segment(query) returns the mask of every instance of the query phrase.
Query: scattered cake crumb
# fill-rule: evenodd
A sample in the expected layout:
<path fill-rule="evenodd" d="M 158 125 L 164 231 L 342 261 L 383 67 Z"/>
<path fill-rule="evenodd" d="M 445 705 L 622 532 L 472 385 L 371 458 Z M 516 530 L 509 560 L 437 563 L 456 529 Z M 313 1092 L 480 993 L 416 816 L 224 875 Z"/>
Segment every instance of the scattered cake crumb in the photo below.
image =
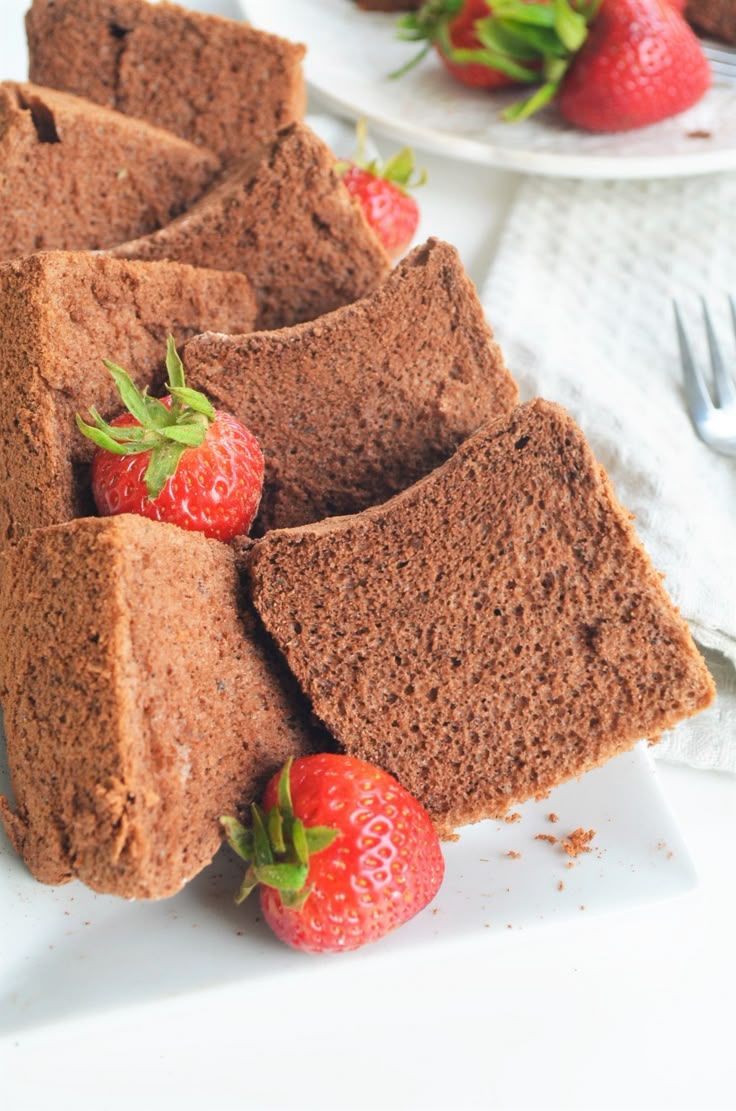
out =
<path fill-rule="evenodd" d="M 564 881 L 560 880 L 557 885 L 558 892 L 559 891 L 563 891 L 565 887 Z"/>
<path fill-rule="evenodd" d="M 575 866 L 574 860 L 573 862 L 572 860 L 567 862 L 566 866 L 569 870 Z"/>
<path fill-rule="evenodd" d="M 520 821 L 522 816 L 520 812 L 512 812 L 512 813 L 504 817 L 504 822 L 508 824 L 516 823 Z"/>
<path fill-rule="evenodd" d="M 592 830 L 586 831 L 581 827 L 572 832 L 567 838 L 561 841 L 561 846 L 568 856 L 572 857 L 576 857 L 582 853 L 591 852 L 590 843 L 595 835 L 596 831 Z"/>
<path fill-rule="evenodd" d="M 712 137 L 712 132 L 706 129 L 694 129 L 687 132 L 686 137 L 690 139 L 708 139 Z"/>
<path fill-rule="evenodd" d="M 583 904 L 581 904 L 579 908 L 581 911 L 585 911 L 586 910 L 586 906 Z"/>
<path fill-rule="evenodd" d="M 551 812 L 548 816 L 548 820 L 552 823 L 555 823 L 559 821 L 559 817 L 558 816 L 555 812 Z"/>
<path fill-rule="evenodd" d="M 515 851 L 511 850 L 505 855 L 512 859 L 517 859 L 521 858 L 522 853 Z"/>
<path fill-rule="evenodd" d="M 534 839 L 537 840 L 547 841 L 551 844 L 555 844 L 558 842 L 558 838 L 553 835 L 547 834 L 537 834 Z"/>

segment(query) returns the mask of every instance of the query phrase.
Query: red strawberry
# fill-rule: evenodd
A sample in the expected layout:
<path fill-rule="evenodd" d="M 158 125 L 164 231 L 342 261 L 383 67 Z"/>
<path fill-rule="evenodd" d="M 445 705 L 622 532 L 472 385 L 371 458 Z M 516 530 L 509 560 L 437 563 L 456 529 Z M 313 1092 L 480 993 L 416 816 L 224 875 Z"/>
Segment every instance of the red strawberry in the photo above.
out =
<path fill-rule="evenodd" d="M 459 13 L 448 21 L 445 28 L 437 31 L 438 36 L 434 45 L 446 69 L 455 80 L 470 87 L 479 88 L 496 88 L 515 83 L 518 79 L 486 63 L 479 61 L 456 61 L 458 51 L 470 51 L 481 52 L 483 48 L 475 26 L 477 21 L 492 14 L 490 6 L 485 0 L 466 0 Z"/>
<path fill-rule="evenodd" d="M 595 132 L 619 132 L 651 124 L 688 109 L 702 97 L 710 84 L 710 71 L 696 36 L 679 12 L 666 0 L 603 0 L 586 42 L 570 66 L 560 88 L 558 106 L 563 117 L 575 125 Z"/>
<path fill-rule="evenodd" d="M 215 411 L 206 396 L 185 386 L 183 366 L 170 335 L 167 350 L 170 395 L 160 400 L 138 390 L 124 369 L 106 360 L 128 412 L 107 424 L 95 409 L 90 410 L 94 425 L 87 424 L 77 415 L 79 429 L 98 446 L 92 462 L 92 492 L 99 513 L 104 516 L 129 512 L 174 524 L 225 541 L 248 532 L 258 509 L 263 484 L 264 462 L 258 442 L 245 426 L 228 413 Z"/>
<path fill-rule="evenodd" d="M 451 76 L 463 84 L 476 88 L 491 89 L 521 83 L 537 82 L 544 67 L 545 52 L 544 31 L 540 37 L 535 12 L 550 4 L 550 0 L 512 0 L 513 11 L 507 11 L 509 0 L 428 0 L 416 14 L 405 16 L 398 21 L 398 37 L 408 41 L 425 41 L 425 46 L 409 63 L 391 76 L 401 76 L 424 58 L 433 46 Z M 516 21 L 517 10 L 525 5 L 533 5 L 520 24 Z"/>
<path fill-rule="evenodd" d="M 366 134 L 364 121 L 359 121 L 357 128 L 358 138 L 358 151 L 353 159 L 338 162 L 335 168 L 353 198 L 360 206 L 369 224 L 392 260 L 398 258 L 410 245 L 419 224 L 419 210 L 416 200 L 406 191 L 424 183 L 427 175 L 423 172 L 414 178 L 414 155 L 409 148 L 402 149 L 383 165 L 376 159 L 366 160 L 364 156 Z"/>
<path fill-rule="evenodd" d="M 253 826 L 247 830 L 233 817 L 222 818 L 230 845 L 249 865 L 236 901 L 242 901 L 259 883 L 263 916 L 279 938 L 295 948 L 313 952 L 352 950 L 377 939 L 410 919 L 431 901 L 441 884 L 445 867 L 439 841 L 426 811 L 391 775 L 372 765 L 350 756 L 322 753 L 291 761 L 268 783 L 261 807 L 252 806 Z"/>

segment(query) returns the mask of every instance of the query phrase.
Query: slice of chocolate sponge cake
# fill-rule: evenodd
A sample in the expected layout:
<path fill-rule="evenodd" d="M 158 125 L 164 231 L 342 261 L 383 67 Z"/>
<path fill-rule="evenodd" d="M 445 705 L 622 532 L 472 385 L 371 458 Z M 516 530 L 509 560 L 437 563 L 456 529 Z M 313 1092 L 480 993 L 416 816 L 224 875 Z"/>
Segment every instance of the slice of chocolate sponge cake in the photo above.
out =
<path fill-rule="evenodd" d="M 237 21 L 194 11 L 169 3 L 150 4 L 144 0 L 34 0 L 26 17 L 31 80 L 74 93 L 167 129 L 196 144 L 215 150 L 226 162 L 241 157 L 248 148 L 271 137 L 277 129 L 304 115 L 305 93 L 301 64 L 306 48 Z"/>
<path fill-rule="evenodd" d="M 275 139 L 229 172 L 222 181 L 178 219 L 154 234 L 120 246 L 113 252 L 119 257 L 150 259 L 172 258 L 202 266 L 244 272 L 252 281 L 258 298 L 258 329 L 276 328 L 314 318 L 359 298 L 376 288 L 388 275 L 391 263 L 363 215 L 334 171 L 335 156 L 308 126 L 297 123 L 281 131 Z"/>
<path fill-rule="evenodd" d="M 264 447 L 267 479 L 255 532 L 314 521 L 327 516 L 359 510 L 385 500 L 446 459 L 460 442 L 492 415 L 508 413 L 516 402 L 517 390 L 455 249 L 435 239 L 409 253 L 376 292 L 317 320 L 281 330 L 241 336 L 204 335 L 191 340 L 183 352 L 189 383 L 245 422 Z"/>
<path fill-rule="evenodd" d="M 693 24 L 702 31 L 715 36 L 729 43 L 736 43 L 736 5 L 733 0 L 687 0 L 685 7 L 685 16 Z"/>
<path fill-rule="evenodd" d="M 122 410 L 112 379 L 101 361 L 107 357 L 128 369 L 139 387 L 147 385 L 154 391 L 165 381 L 166 334 L 171 333 L 178 344 L 207 329 L 241 332 L 251 326 L 256 312 L 252 289 L 244 275 L 196 269 L 179 263 L 149 263 L 122 261 L 86 252 L 43 252 L 0 265 L 0 390 L 4 399 L 0 414 L 0 547 L 34 528 L 94 512 L 87 474 L 93 447 L 77 430 L 74 417 L 95 404 L 108 420 Z"/>
<path fill-rule="evenodd" d="M 42 528 L 0 555 L 0 688 L 15 806 L 0 798 L 0 810 L 8 835 L 34 875 L 44 883 L 60 884 L 76 877 L 99 892 L 149 899 L 171 895 L 210 861 L 221 843 L 218 817 L 250 802 L 266 780 L 289 756 L 305 753 L 310 742 L 303 702 L 279 660 L 272 660 L 241 597 L 233 549 L 203 535 L 129 515 Z"/>
<path fill-rule="evenodd" d="M 167 132 L 70 95 L 34 85 L 3 82 L 0 91 L 0 260 L 42 249 L 103 248 L 150 232 L 176 217 L 206 190 L 220 168 L 216 156 Z"/>
<path fill-rule="evenodd" d="M 559 406 L 538 400 L 518 408 L 509 421 L 494 421 L 468 440 L 444 466 L 386 504 L 354 516 L 271 533 L 254 545 L 249 557 L 253 602 L 320 717 L 348 752 L 385 767 L 425 804 L 443 836 L 465 823 L 503 814 L 509 806 L 545 792 L 703 709 L 713 699 L 713 684 L 687 630 L 579 429 Z"/>

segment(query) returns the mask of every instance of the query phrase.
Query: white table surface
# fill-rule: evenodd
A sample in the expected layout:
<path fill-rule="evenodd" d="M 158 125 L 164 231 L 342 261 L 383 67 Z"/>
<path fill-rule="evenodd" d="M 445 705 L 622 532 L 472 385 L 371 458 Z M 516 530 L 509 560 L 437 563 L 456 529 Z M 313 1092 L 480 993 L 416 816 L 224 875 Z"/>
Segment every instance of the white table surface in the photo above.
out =
<path fill-rule="evenodd" d="M 287 1108 L 320 1111 L 364 1109 L 508 1109 L 660 1111 L 736 1109 L 734 1014 L 736 1003 L 736 869 L 736 779 L 725 774 L 701 772 L 659 762 L 659 777 L 699 872 L 699 888 L 683 898 L 612 915 L 505 935 L 491 946 L 454 946 L 405 954 L 401 961 L 342 957 L 323 959 L 318 978 L 311 957 L 292 979 L 253 978 L 247 983 L 0 1039 L 0 1106 L 8 1111 L 43 1108 L 107 1111 L 125 1107 L 194 1109 Z M 420 195 L 423 213 L 420 237 L 435 234 L 456 243 L 473 278 L 480 279 L 489 261 L 517 182 L 515 176 L 419 154 L 431 180 Z M 0 78 L 25 77 L 21 0 L 0 0 Z M 236 5 L 212 0 L 191 5 L 232 15 Z"/>

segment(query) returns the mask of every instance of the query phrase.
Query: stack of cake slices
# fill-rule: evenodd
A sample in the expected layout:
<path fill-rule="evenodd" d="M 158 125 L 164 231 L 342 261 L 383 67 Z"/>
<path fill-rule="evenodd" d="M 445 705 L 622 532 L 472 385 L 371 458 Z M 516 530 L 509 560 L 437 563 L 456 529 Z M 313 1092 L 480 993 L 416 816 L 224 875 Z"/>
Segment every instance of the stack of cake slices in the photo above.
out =
<path fill-rule="evenodd" d="M 168 897 L 211 861 L 221 841 L 220 815 L 244 810 L 287 757 L 330 747 L 359 755 L 388 769 L 424 803 L 442 836 L 540 794 L 704 708 L 714 695 L 712 682 L 690 636 L 579 429 L 559 407 L 540 399 L 519 406 L 517 389 L 454 247 L 431 238 L 393 268 L 333 169 L 335 157 L 303 121 L 302 48 L 230 21 L 144 0 L 34 0 L 27 19 L 31 82 L 0 85 L 0 193 L 6 215 L 0 240 L 0 389 L 0 690 L 14 798 L 0 800 L 4 829 L 36 878 L 52 885 L 78 878 L 96 890 L 136 899 Z M 227 544 L 141 517 L 95 517 L 90 492 L 90 444 L 77 433 L 74 416 L 93 405 L 108 419 L 118 408 L 102 359 L 113 359 L 153 393 L 163 390 L 165 342 L 170 333 L 183 353 L 188 382 L 249 425 L 264 449 L 267 480 L 253 539 Z"/>

